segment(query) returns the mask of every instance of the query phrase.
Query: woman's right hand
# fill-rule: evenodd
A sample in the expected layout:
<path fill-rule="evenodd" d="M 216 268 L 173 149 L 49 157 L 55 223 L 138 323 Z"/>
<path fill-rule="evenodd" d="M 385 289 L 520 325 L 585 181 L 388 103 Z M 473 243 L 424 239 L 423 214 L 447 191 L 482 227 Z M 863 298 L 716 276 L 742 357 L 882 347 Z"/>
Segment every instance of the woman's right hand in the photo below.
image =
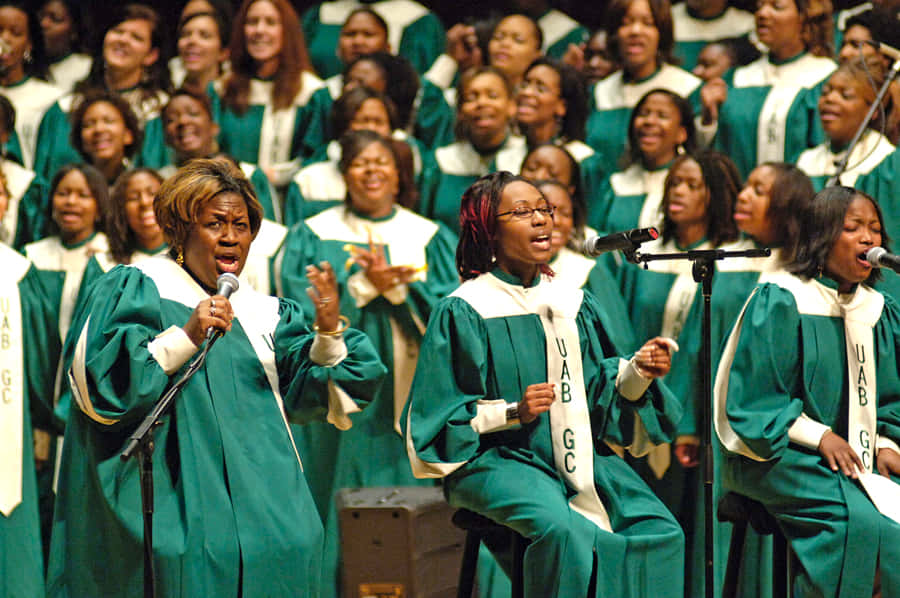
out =
<path fill-rule="evenodd" d="M 818 449 L 827 462 L 831 470 L 836 472 L 840 469 L 845 475 L 854 479 L 858 477 L 858 472 L 864 471 L 864 467 L 860 458 L 855 451 L 846 440 L 829 429 L 822 437 L 819 444 Z"/>
<path fill-rule="evenodd" d="M 547 383 L 529 385 L 526 389 L 522 399 L 518 405 L 519 419 L 522 424 L 526 424 L 535 420 L 539 414 L 548 411 L 555 398 L 554 385 Z"/>
<path fill-rule="evenodd" d="M 483 62 L 480 48 L 478 44 L 477 37 L 474 27 L 460 23 L 455 25 L 448 30 L 446 38 L 446 43 L 447 53 L 458 65 L 458 71 L 462 72 L 474 66 L 480 66 Z"/>
<path fill-rule="evenodd" d="M 702 124 L 707 125 L 712 124 L 718 120 L 720 106 L 726 101 L 728 93 L 728 87 L 722 78 L 715 78 L 704 84 L 701 89 L 702 114 Z"/>
<path fill-rule="evenodd" d="M 353 260 L 362 267 L 365 275 L 380 294 L 398 285 L 408 284 L 416 274 L 416 269 L 410 266 L 393 266 L 388 263 L 385 255 L 383 246 L 376 244 L 370 240 L 370 247 L 368 251 L 358 248 L 353 251 Z"/>
<path fill-rule="evenodd" d="M 208 299 L 201 301 L 196 307 L 183 329 L 193 343 L 198 347 L 205 341 L 207 332 L 210 327 L 218 329 L 224 332 L 230 331 L 234 315 L 232 307 L 228 299 L 221 295 L 214 295 Z"/>

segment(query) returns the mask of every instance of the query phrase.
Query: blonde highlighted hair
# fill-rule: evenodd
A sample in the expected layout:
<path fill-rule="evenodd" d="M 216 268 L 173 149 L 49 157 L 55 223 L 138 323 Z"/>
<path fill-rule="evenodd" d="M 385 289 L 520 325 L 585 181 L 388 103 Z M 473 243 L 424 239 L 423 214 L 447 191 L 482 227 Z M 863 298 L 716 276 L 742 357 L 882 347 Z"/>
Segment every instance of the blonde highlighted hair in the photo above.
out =
<path fill-rule="evenodd" d="M 263 216 L 263 209 L 252 186 L 241 170 L 230 161 L 223 158 L 191 160 L 162 184 L 154 202 L 154 213 L 167 243 L 171 248 L 170 252 L 175 255 L 182 250 L 193 226 L 197 222 L 200 211 L 207 203 L 220 194 L 231 192 L 243 197 L 247 207 L 252 235 L 255 237 L 260 228 Z"/>

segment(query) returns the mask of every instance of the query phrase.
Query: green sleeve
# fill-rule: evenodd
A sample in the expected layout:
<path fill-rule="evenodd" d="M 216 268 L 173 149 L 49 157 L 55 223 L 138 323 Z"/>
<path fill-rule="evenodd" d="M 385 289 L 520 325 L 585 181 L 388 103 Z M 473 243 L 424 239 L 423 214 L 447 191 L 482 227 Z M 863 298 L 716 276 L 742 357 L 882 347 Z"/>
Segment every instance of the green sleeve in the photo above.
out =
<path fill-rule="evenodd" d="M 134 161 L 136 166 L 158 169 L 169 164 L 175 163 L 174 154 L 165 144 L 164 128 L 161 115 L 147 121 L 144 127 L 144 137 L 142 145 Z"/>
<path fill-rule="evenodd" d="M 303 212 L 304 200 L 298 184 L 293 179 L 288 186 L 284 206 L 284 225 L 291 227 L 303 220 L 304 216 Z"/>
<path fill-rule="evenodd" d="M 884 224 L 888 231 L 895 231 L 900 230 L 900 192 L 900 152 L 895 150 L 877 166 L 868 173 L 861 175 L 856 182 L 856 188 L 867 193 L 876 199 L 881 207 L 885 220 Z"/>
<path fill-rule="evenodd" d="M 333 103 L 330 90 L 324 86 L 314 92 L 306 105 L 305 109 L 308 114 L 307 124 L 304 131 L 304 143 L 308 150 L 307 157 L 313 155 L 317 149 L 327 144 L 334 134 L 332 129 L 330 116 Z"/>
<path fill-rule="evenodd" d="M 887 437 L 900 445 L 900 367 L 898 367 L 898 356 L 900 356 L 900 305 L 891 297 L 885 296 L 884 311 L 874 331 L 875 353 L 878 357 L 877 382 L 878 394 L 877 425 L 877 433 Z"/>
<path fill-rule="evenodd" d="M 162 300 L 153 281 L 134 267 L 117 266 L 93 285 L 86 300 L 75 313 L 65 349 L 66 355 L 75 355 L 75 348 L 81 336 L 85 337 L 85 358 L 83 362 L 89 397 L 84 397 L 98 416 L 116 421 L 110 428 L 130 429 L 140 421 L 163 394 L 170 378 L 149 351 L 148 344 L 164 330 L 162 319 Z M 80 361 L 76 359 L 72 367 L 80 367 Z"/>
<path fill-rule="evenodd" d="M 406 27 L 403 33 L 397 53 L 407 58 L 419 74 L 423 74 L 429 69 L 437 57 L 444 51 L 445 41 L 445 31 L 440 21 L 436 15 L 429 12 Z"/>
<path fill-rule="evenodd" d="M 301 307 L 293 301 L 280 299 L 279 322 L 274 333 L 274 348 L 279 377 L 279 383 L 286 410 L 294 421 L 303 422 L 315 418 L 325 418 L 330 393 L 334 392 L 331 387 L 336 387 L 348 395 L 360 409 L 370 403 L 379 387 L 386 371 L 368 337 L 358 330 L 349 329 L 342 335 L 347 349 L 347 356 L 334 366 L 317 365 L 308 357 L 315 335 L 309 328 Z"/>
<path fill-rule="evenodd" d="M 613 442 L 622 446 L 630 446 L 634 441 L 635 421 L 639 418 L 650 439 L 656 444 L 669 441 L 674 437 L 675 427 L 681 416 L 681 408 L 673 394 L 660 382 L 654 381 L 642 397 L 634 401 L 624 398 L 615 388 L 621 358 L 617 354 L 617 350 L 604 327 L 604 311 L 591 294 L 586 293 L 577 321 L 581 338 L 583 371 L 588 403 L 591 413 L 591 427 L 596 438 Z"/>
<path fill-rule="evenodd" d="M 45 179 L 36 174 L 26 190 L 19 204 L 18 224 L 12 246 L 19 251 L 27 244 L 42 239 L 45 235 L 46 228 L 49 223 L 50 208 L 49 187 Z"/>
<path fill-rule="evenodd" d="M 407 302 L 424 324 L 427 322 L 432 310 L 438 301 L 449 294 L 459 286 L 459 277 L 456 270 L 455 253 L 458 240 L 455 234 L 441 224 L 438 230 L 426 246 L 425 250 L 427 269 L 425 281 L 415 281 L 408 285 L 408 297 Z"/>
<path fill-rule="evenodd" d="M 599 185 L 594 195 L 584 197 L 587 205 L 587 224 L 596 230 L 600 233 L 608 231 L 608 223 L 611 211 L 616 197 L 608 177 Z"/>
<path fill-rule="evenodd" d="M 487 397 L 488 348 L 486 341 L 488 336 L 484 321 L 464 300 L 451 296 L 441 302 L 433 313 L 421 346 L 420 354 L 408 399 L 401 418 L 404 436 L 411 438 L 412 448 L 419 459 L 427 463 L 450 464 L 466 462 L 475 456 L 480 444 L 480 436 L 470 424 L 477 412 L 477 401 Z"/>
<path fill-rule="evenodd" d="M 96 257 L 92 256 L 85 266 L 75 305 L 73 309 L 73 314 L 81 314 L 76 327 L 76 320 L 74 316 L 70 330 L 79 332 L 84 322 L 84 306 L 88 302 L 94 283 L 106 273 Z M 56 416 L 63 422 L 68 421 L 72 403 L 72 397 L 70 385 L 65 383 L 61 385 L 60 394 L 55 410 Z M 62 355 L 63 365 L 63 372 L 66 372 L 71 364 L 74 348 L 74 341 L 66 345 L 67 352 Z M 60 271 L 62 283 L 65 279 L 65 273 Z M 62 290 L 60 287 L 60 295 Z"/>
<path fill-rule="evenodd" d="M 415 115 L 414 132 L 416 138 L 420 140 L 431 150 L 454 142 L 454 130 L 455 116 L 454 112 L 448 104 L 441 89 L 426 79 L 421 78 L 422 87 L 420 93 L 421 100 Z"/>
<path fill-rule="evenodd" d="M 290 227 L 277 257 L 277 261 L 279 265 L 273 275 L 280 296 L 294 300 L 305 307 L 306 288 L 310 286 L 305 274 L 306 265 L 318 263 L 321 252 L 319 239 L 302 220 Z M 340 274 L 343 264 L 333 264 L 336 274 Z M 312 319 L 314 314 L 311 310 L 306 312 L 307 318 Z"/>
<path fill-rule="evenodd" d="M 41 121 L 38 133 L 38 141 L 36 150 L 34 171 L 47 180 L 51 180 L 58 169 L 65 164 L 83 162 L 82 158 L 70 143 L 70 135 L 71 127 L 67 114 L 63 112 L 57 101 L 47 111 Z"/>
<path fill-rule="evenodd" d="M 579 26 L 574 28 L 564 36 L 547 48 L 545 54 L 550 57 L 561 59 L 568 49 L 569 45 L 578 45 L 590 37 L 589 31 L 584 26 Z"/>
<path fill-rule="evenodd" d="M 262 169 L 255 168 L 249 179 L 264 210 L 264 217 L 277 222 L 281 222 L 281 212 L 275 204 L 276 198 L 268 178 Z"/>
<path fill-rule="evenodd" d="M 747 305 L 737 346 L 729 374 L 726 413 L 732 429 L 754 453 L 765 459 L 775 458 L 788 447 L 788 429 L 804 410 L 803 400 L 796 391 L 801 382 L 800 321 L 796 303 L 791 293 L 775 285 L 767 284 L 760 287 Z"/>
<path fill-rule="evenodd" d="M 57 366 L 61 353 L 61 342 L 58 325 L 60 300 L 64 279 L 64 273 L 38 270 L 33 265 L 19 283 L 19 288 L 22 307 L 24 337 L 25 393 L 29 400 L 33 425 L 44 430 L 61 430 L 61 423 L 53 414 L 54 383 Z"/>

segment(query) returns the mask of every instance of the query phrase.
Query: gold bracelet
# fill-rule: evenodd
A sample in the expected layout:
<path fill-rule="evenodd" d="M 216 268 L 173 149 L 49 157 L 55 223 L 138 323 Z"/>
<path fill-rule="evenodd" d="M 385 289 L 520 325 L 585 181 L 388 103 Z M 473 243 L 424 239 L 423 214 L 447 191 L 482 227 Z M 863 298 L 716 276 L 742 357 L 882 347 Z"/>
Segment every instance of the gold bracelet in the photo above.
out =
<path fill-rule="evenodd" d="M 312 329 L 318 334 L 325 336 L 340 336 L 350 327 L 350 323 L 349 318 L 343 315 L 339 315 L 339 324 L 342 323 L 343 325 L 341 328 L 339 325 L 338 329 L 331 331 L 323 331 L 319 329 L 318 325 L 314 322 Z"/>

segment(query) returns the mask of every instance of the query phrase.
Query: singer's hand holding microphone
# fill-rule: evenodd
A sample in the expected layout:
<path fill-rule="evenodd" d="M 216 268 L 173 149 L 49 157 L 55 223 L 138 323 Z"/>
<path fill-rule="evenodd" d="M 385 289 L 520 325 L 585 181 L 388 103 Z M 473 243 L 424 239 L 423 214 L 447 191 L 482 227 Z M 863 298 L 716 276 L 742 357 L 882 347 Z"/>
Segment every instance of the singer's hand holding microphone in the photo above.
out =
<path fill-rule="evenodd" d="M 200 302 L 192 313 L 188 321 L 183 328 L 192 342 L 199 347 L 205 341 L 210 341 L 215 337 L 231 330 L 234 312 L 228 297 L 239 287 L 237 276 L 226 272 L 217 278 L 217 294 Z"/>

